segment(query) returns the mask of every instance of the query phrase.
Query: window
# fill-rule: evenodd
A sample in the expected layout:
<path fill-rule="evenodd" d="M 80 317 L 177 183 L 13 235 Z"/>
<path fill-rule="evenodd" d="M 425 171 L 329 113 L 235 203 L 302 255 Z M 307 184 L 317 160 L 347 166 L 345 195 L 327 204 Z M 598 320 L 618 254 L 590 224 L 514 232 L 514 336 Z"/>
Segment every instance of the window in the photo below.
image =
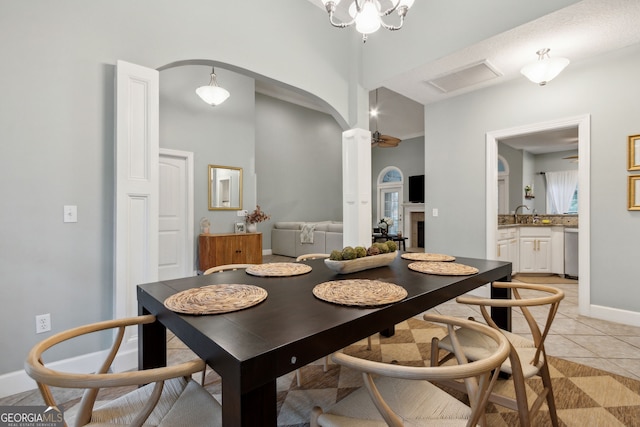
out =
<path fill-rule="evenodd" d="M 570 207 L 567 213 L 570 214 L 577 214 L 578 212 L 578 187 L 576 187 L 575 191 L 574 191 L 570 205 Z"/>

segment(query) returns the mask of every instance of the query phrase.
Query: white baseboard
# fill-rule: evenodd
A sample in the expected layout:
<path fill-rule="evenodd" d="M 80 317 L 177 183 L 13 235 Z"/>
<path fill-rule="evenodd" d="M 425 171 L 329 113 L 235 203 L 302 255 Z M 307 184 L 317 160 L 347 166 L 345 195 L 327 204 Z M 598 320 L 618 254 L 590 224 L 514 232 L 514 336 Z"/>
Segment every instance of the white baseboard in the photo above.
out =
<path fill-rule="evenodd" d="M 263 249 L 262 254 L 263 256 L 268 255 L 272 255 L 272 250 L 270 249 Z"/>
<path fill-rule="evenodd" d="M 48 368 L 66 372 L 75 372 L 80 373 L 95 372 L 104 360 L 108 351 L 105 350 L 58 361 L 46 364 Z M 27 391 L 38 389 L 35 381 L 28 376 L 24 370 L 21 370 L 0 375 L 0 398 Z M 134 349 L 118 353 L 112 367 L 115 372 L 119 372 L 137 368 L 137 349 Z"/>
<path fill-rule="evenodd" d="M 632 311 L 613 308 L 604 306 L 595 305 L 591 304 L 588 316 L 599 319 L 623 324 L 633 326 L 640 327 L 640 312 L 636 312 Z"/>

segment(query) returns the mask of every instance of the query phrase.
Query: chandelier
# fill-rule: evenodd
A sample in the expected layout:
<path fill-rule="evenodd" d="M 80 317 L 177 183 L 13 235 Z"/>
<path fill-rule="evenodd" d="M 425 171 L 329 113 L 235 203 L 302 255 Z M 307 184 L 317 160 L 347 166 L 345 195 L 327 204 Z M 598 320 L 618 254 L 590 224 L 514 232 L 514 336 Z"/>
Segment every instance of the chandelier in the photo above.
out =
<path fill-rule="evenodd" d="M 522 68 L 521 73 L 526 76 L 529 80 L 542 86 L 546 85 L 550 81 L 559 75 L 570 62 L 569 59 L 558 57 L 551 58 L 549 55 L 550 48 L 546 48 L 537 50 L 538 60 Z"/>
<path fill-rule="evenodd" d="M 399 30 L 403 26 L 405 17 L 409 9 L 413 4 L 415 0 L 386 0 L 392 4 L 388 9 L 382 11 L 381 1 L 375 0 L 353 0 L 349 7 L 349 13 L 352 19 L 348 22 L 342 22 L 335 17 L 336 8 L 341 0 L 322 0 L 323 3 L 329 15 L 330 24 L 338 28 L 345 28 L 355 23 L 356 30 L 363 35 L 363 41 L 366 42 L 368 34 L 374 33 L 381 27 L 391 31 Z M 399 21 L 398 25 L 391 25 L 384 22 L 383 18 L 395 12 L 399 17 Z"/>

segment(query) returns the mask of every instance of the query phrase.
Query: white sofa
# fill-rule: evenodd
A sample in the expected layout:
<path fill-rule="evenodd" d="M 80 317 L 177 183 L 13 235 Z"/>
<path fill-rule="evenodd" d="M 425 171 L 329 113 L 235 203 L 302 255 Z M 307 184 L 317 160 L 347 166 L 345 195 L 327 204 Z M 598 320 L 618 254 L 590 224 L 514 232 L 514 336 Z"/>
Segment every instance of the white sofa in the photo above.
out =
<path fill-rule="evenodd" d="M 343 246 L 343 226 L 342 222 L 334 221 L 321 221 L 319 222 L 276 222 L 273 227 L 271 234 L 271 248 L 273 254 L 294 257 L 309 253 L 329 253 L 335 249 L 341 250 Z M 303 234 L 303 229 L 309 230 L 313 229 L 312 236 L 313 243 L 308 242 L 302 243 L 301 235 Z"/>

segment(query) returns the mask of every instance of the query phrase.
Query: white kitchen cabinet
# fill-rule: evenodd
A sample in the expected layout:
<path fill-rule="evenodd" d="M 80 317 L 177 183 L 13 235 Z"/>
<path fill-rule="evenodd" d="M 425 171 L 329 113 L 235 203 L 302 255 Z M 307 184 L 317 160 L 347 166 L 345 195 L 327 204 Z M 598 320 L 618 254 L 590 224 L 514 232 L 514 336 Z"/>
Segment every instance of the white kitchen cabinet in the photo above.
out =
<path fill-rule="evenodd" d="M 496 254 L 498 260 L 510 262 L 512 263 L 513 274 L 518 271 L 519 258 L 518 253 L 518 232 L 517 227 L 506 227 L 498 230 L 497 250 Z"/>
<path fill-rule="evenodd" d="M 520 237 L 520 255 L 519 272 L 526 273 L 551 273 L 551 237 Z"/>

